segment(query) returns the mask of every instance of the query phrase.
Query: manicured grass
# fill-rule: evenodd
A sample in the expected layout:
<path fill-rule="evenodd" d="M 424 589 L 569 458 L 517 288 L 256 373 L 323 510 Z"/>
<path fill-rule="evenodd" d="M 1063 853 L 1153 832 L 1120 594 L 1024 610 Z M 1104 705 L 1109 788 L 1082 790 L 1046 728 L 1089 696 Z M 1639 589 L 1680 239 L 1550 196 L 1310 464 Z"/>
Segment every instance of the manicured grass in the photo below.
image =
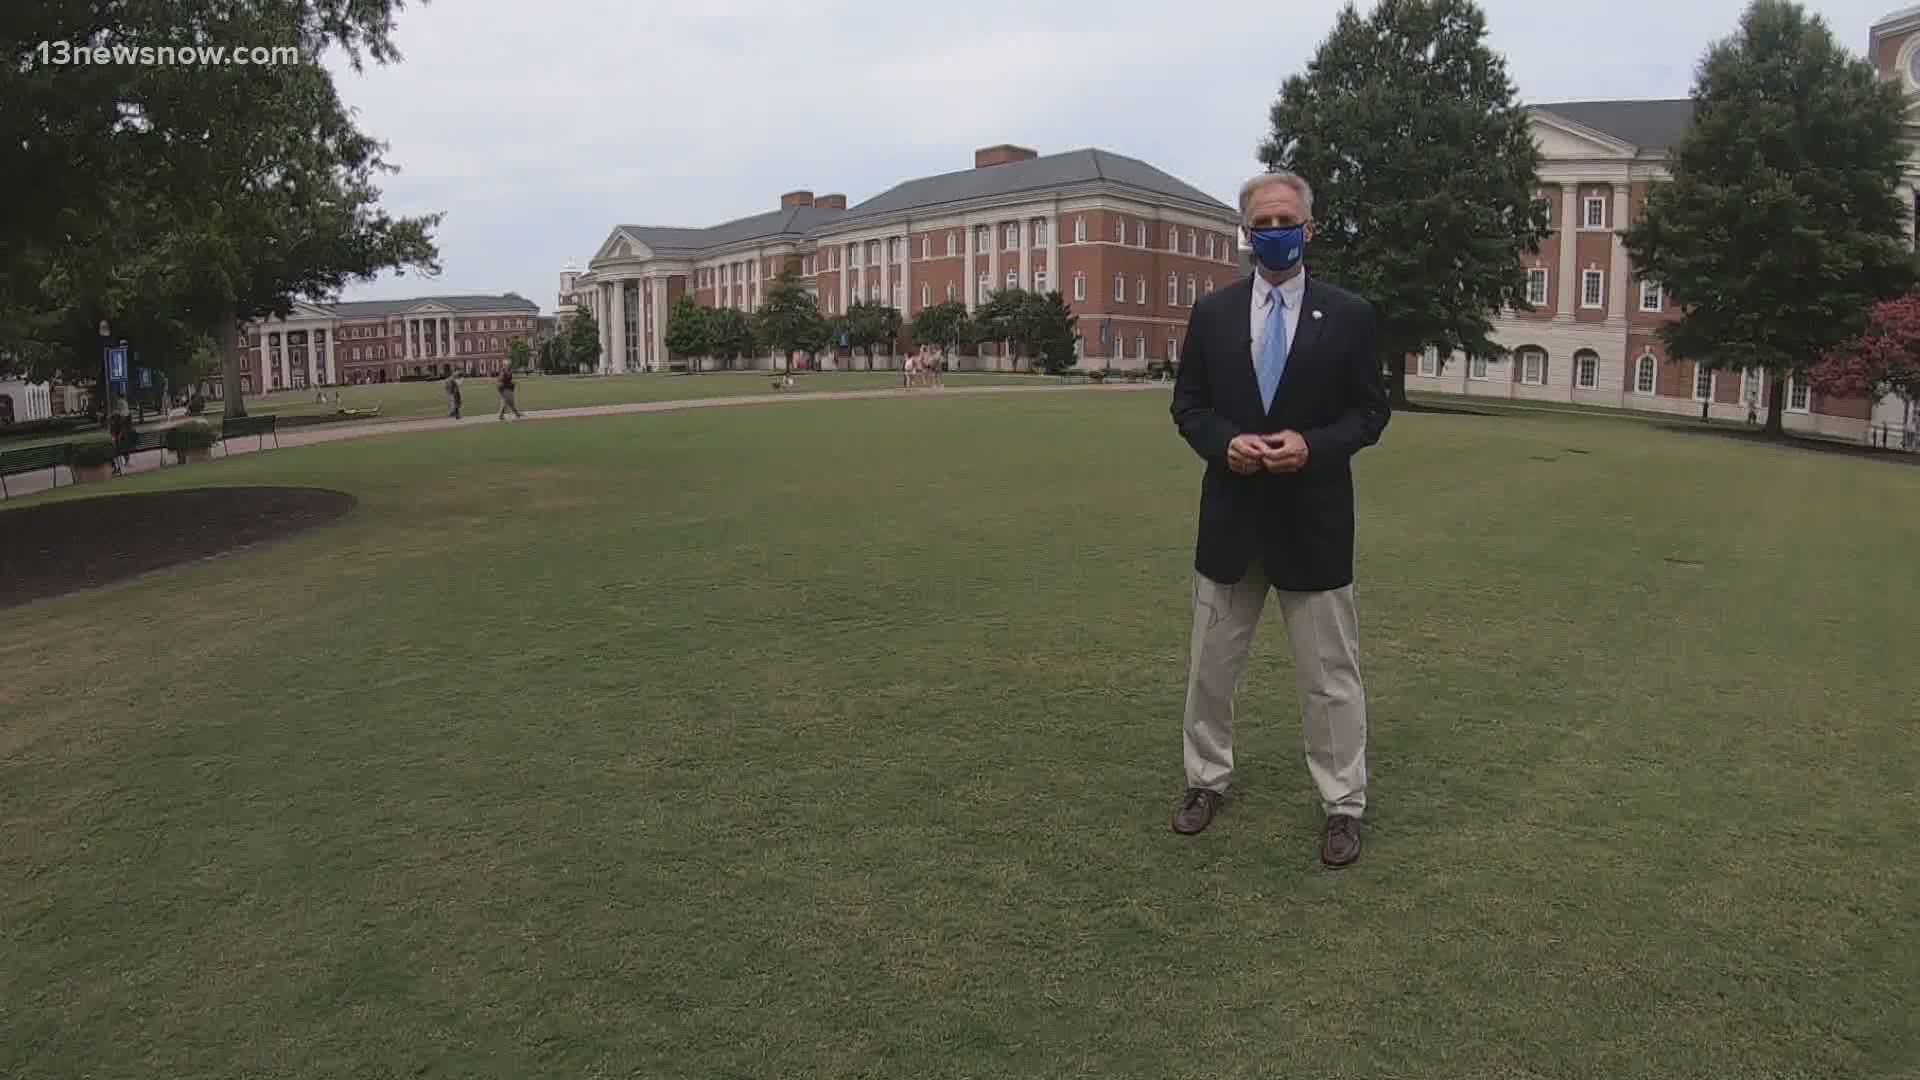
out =
<path fill-rule="evenodd" d="M 8 613 L 0 632 L 0 1076 L 263 1076 L 1785 1078 L 1907 1076 L 1920 1056 L 1920 794 L 1911 654 L 1920 471 L 1580 417 L 1402 415 L 1361 462 L 1361 620 L 1372 711 L 1372 824 L 1360 866 L 1324 872 L 1280 626 L 1265 626 L 1241 698 L 1236 799 L 1206 836 L 1173 836 L 1197 468 L 1154 394 L 839 402 L 513 425 L 294 448 L 128 478 L 126 488 L 265 481 L 340 486 L 362 499 L 346 523 L 283 544 Z"/>
<path fill-rule="evenodd" d="M 686 376 L 660 375 L 612 376 L 522 376 L 517 379 L 517 401 L 522 411 L 768 393 L 774 372 L 718 372 Z M 443 416 L 448 408 L 442 381 L 326 387 L 327 402 L 316 404 L 313 391 L 287 391 L 247 400 L 249 414 L 275 412 L 284 416 L 332 413 L 338 408 L 381 408 L 381 420 Z M 840 390 L 883 389 L 901 385 L 898 371 L 795 373 L 795 393 Z M 493 377 L 482 376 L 462 379 L 464 412 L 497 411 L 500 404 Z M 947 376 L 948 385 L 1025 384 L 1044 380 L 1038 376 L 1009 373 L 954 373 Z M 222 404 L 209 401 L 209 418 L 217 420 Z M 343 395 L 338 407 L 332 402 L 335 389 Z"/>

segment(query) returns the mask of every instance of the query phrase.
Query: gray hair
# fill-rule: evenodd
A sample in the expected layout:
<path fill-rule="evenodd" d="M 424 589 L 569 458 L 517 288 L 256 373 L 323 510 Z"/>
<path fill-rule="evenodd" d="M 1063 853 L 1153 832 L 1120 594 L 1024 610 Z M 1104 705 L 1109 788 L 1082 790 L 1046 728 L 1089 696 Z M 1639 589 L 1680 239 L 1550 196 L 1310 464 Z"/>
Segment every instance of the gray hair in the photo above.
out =
<path fill-rule="evenodd" d="M 1310 220 L 1312 216 L 1313 193 L 1310 184 L 1302 177 L 1285 169 L 1258 174 L 1244 183 L 1239 193 L 1239 206 L 1243 224 L 1247 223 L 1248 208 L 1256 194 L 1263 189 L 1275 185 L 1282 185 L 1292 188 L 1300 197 L 1305 215 Z"/>

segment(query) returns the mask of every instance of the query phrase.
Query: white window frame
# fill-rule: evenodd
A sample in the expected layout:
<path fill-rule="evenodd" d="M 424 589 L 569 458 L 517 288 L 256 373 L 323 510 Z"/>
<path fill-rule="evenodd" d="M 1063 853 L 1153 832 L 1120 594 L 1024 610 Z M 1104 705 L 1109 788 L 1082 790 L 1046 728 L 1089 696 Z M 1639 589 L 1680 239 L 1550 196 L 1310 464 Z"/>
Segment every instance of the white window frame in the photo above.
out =
<path fill-rule="evenodd" d="M 1532 267 L 1527 270 L 1527 301 L 1536 308 L 1548 304 L 1550 283 L 1550 270 L 1544 267 Z"/>
<path fill-rule="evenodd" d="M 1606 207 L 1607 200 L 1605 196 L 1596 196 L 1591 195 L 1583 197 L 1583 209 L 1581 221 L 1581 231 L 1605 231 L 1607 227 L 1605 223 L 1607 214 Z M 1594 223 L 1596 205 L 1599 209 L 1599 224 Z"/>
<path fill-rule="evenodd" d="M 1758 403 L 1764 398 L 1765 382 L 1759 369 L 1747 368 L 1742 371 L 1742 386 L 1741 399 L 1743 403 L 1750 402 Z"/>
<path fill-rule="evenodd" d="M 1032 228 L 1033 239 L 1030 246 L 1037 247 L 1045 246 L 1047 242 L 1048 219 L 1041 218 L 1034 220 Z"/>
<path fill-rule="evenodd" d="M 1211 259 L 1216 258 L 1216 238 L 1214 234 L 1208 233 L 1206 237 L 1206 258 Z"/>
<path fill-rule="evenodd" d="M 1077 274 L 1074 276 L 1073 299 L 1077 302 L 1084 302 L 1086 298 L 1086 279 L 1084 274 Z"/>
<path fill-rule="evenodd" d="M 1177 362 L 1177 338 L 1171 336 L 1167 338 L 1167 347 L 1164 359 L 1170 362 Z"/>
<path fill-rule="evenodd" d="M 920 305 L 923 309 L 931 305 L 930 295 L 930 284 L 923 283 L 920 299 Z"/>
<path fill-rule="evenodd" d="M 1179 303 L 1179 285 L 1177 273 L 1170 272 L 1167 281 L 1168 288 L 1167 305 L 1177 307 Z"/>
<path fill-rule="evenodd" d="M 1489 381 L 1489 363 L 1486 357 L 1469 357 L 1468 368 L 1468 377 L 1470 381 Z"/>
<path fill-rule="evenodd" d="M 1125 280 L 1124 275 L 1117 272 L 1114 276 L 1114 282 L 1115 302 L 1120 303 L 1125 303 Z"/>
<path fill-rule="evenodd" d="M 1195 276 L 1188 274 L 1185 280 L 1185 306 L 1192 307 L 1197 299 L 1197 282 Z"/>
<path fill-rule="evenodd" d="M 1074 219 L 1074 236 L 1073 238 L 1075 243 L 1084 243 L 1086 240 L 1086 227 L 1084 217 L 1078 216 Z"/>
<path fill-rule="evenodd" d="M 1136 275 L 1136 304 L 1144 306 L 1148 301 L 1148 292 L 1147 283 L 1144 275 Z"/>
<path fill-rule="evenodd" d="M 950 281 L 946 286 L 946 302 L 954 302 L 956 298 L 956 286 Z"/>
<path fill-rule="evenodd" d="M 1148 246 L 1147 226 L 1143 221 L 1137 224 L 1136 235 L 1136 246 L 1144 248 Z"/>
<path fill-rule="evenodd" d="M 1042 294 L 1047 293 L 1047 271 L 1043 269 L 1034 270 L 1034 276 L 1033 287 L 1035 292 Z"/>
<path fill-rule="evenodd" d="M 1634 394 L 1644 396 L 1656 395 L 1658 390 L 1657 372 L 1658 368 L 1657 358 L 1650 353 L 1644 353 L 1635 360 L 1633 390 Z M 1642 389 L 1643 381 L 1647 384 L 1646 388 Z"/>
<path fill-rule="evenodd" d="M 1521 366 L 1521 384 L 1531 386 L 1544 386 L 1546 379 L 1546 353 L 1537 349 L 1522 350 L 1518 358 Z"/>
<path fill-rule="evenodd" d="M 1659 313 L 1664 309 L 1664 288 L 1659 282 L 1643 279 L 1641 283 L 1640 296 L 1640 312 Z"/>
<path fill-rule="evenodd" d="M 1191 255 L 1196 253 L 1197 249 L 1197 235 L 1194 229 L 1188 229 L 1186 235 L 1186 241 L 1184 253 Z"/>
<path fill-rule="evenodd" d="M 983 300 L 991 295 L 991 276 L 985 272 L 977 274 L 976 287 L 979 299 Z"/>
<path fill-rule="evenodd" d="M 1003 250 L 1013 251 L 1018 250 L 1020 229 L 1019 223 L 1008 223 L 1004 225 Z"/>
<path fill-rule="evenodd" d="M 1796 376 L 1789 376 L 1786 399 L 1786 412 L 1794 414 L 1811 414 L 1811 385 Z M 1799 405 L 1794 404 L 1796 395 L 1802 399 Z"/>
<path fill-rule="evenodd" d="M 1593 310 L 1603 309 L 1605 305 L 1605 271 L 1590 268 L 1582 271 L 1581 308 Z M 1597 299 L 1591 301 L 1587 298 L 1590 294 L 1589 285 L 1597 285 Z"/>
<path fill-rule="evenodd" d="M 1214 291 L 1215 285 L 1214 279 L 1210 277 L 1204 280 L 1203 294 L 1209 294 Z"/>
<path fill-rule="evenodd" d="M 1146 341 L 1144 333 L 1136 332 L 1134 358 L 1145 360 L 1146 354 Z"/>
<path fill-rule="evenodd" d="M 923 235 L 921 238 L 922 242 L 920 246 L 920 259 L 925 260 L 930 258 L 930 236 Z"/>
<path fill-rule="evenodd" d="M 1422 350 L 1418 360 L 1417 372 L 1420 376 L 1430 378 L 1437 377 L 1439 373 L 1438 362 L 1438 351 L 1436 347 L 1428 346 Z"/>
<path fill-rule="evenodd" d="M 953 231 L 950 230 L 946 235 L 946 257 L 953 257 L 957 254 L 956 247 L 956 237 Z"/>
<path fill-rule="evenodd" d="M 1575 369 L 1575 384 L 1577 389 L 1594 390 L 1598 388 L 1598 378 L 1599 356 L 1589 351 L 1576 354 L 1573 361 Z"/>
<path fill-rule="evenodd" d="M 1124 245 L 1126 232 L 1125 223 L 1124 218 L 1115 218 L 1115 243 Z"/>

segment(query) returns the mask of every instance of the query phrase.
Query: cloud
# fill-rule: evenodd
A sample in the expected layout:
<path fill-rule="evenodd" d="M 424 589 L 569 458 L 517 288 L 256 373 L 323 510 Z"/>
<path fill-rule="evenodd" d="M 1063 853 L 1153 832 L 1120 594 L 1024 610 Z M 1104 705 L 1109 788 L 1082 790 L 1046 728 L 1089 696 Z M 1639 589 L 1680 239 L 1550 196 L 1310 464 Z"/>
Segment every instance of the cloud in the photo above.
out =
<path fill-rule="evenodd" d="M 1337 0 L 1229 0 L 1204 7 L 1162 1 L 1048 5 L 992 0 L 941 10 L 866 3 L 705 0 L 698 12 L 652 0 L 592 0 L 533 6 L 520 0 L 441 0 L 400 13 L 396 37 L 404 62 L 355 74 L 340 56 L 328 58 L 343 96 L 403 172 L 382 180 L 385 205 L 398 212 L 444 211 L 439 237 L 445 272 L 437 282 L 389 278 L 348 291 L 356 299 L 433 292 L 518 292 L 551 309 L 561 266 L 588 257 L 615 223 L 706 225 L 775 208 L 779 194 L 798 186 L 864 200 L 907 178 L 970 167 L 974 148 L 1009 140 L 1048 153 L 1093 145 L 1144 159 L 1227 202 L 1252 171 L 1268 108 L 1285 77 L 1301 69 L 1340 9 Z M 1701 52 L 1737 26 L 1742 0 L 1619 0 L 1608 6 L 1487 0 L 1490 34 L 1526 100 L 1685 96 Z M 1812 3 L 1848 46 L 1864 53 L 1869 25 L 1896 0 Z"/>

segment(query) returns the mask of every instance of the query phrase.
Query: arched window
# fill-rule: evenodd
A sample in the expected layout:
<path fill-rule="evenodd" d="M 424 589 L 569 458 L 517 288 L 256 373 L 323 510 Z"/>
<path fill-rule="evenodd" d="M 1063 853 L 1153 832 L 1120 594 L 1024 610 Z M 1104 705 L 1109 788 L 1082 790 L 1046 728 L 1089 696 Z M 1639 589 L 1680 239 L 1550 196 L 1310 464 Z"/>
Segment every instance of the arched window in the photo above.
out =
<path fill-rule="evenodd" d="M 1651 353 L 1640 356 L 1636 363 L 1635 392 L 1642 394 L 1654 394 L 1656 389 L 1656 359 Z"/>
<path fill-rule="evenodd" d="M 1598 375 L 1599 355 L 1591 349 L 1583 349 L 1574 353 L 1573 361 L 1576 388 L 1590 390 L 1598 389 Z"/>
<path fill-rule="evenodd" d="M 1547 380 L 1547 353 L 1538 346 L 1528 345 L 1515 350 L 1518 381 L 1525 385 L 1544 386 Z"/>

